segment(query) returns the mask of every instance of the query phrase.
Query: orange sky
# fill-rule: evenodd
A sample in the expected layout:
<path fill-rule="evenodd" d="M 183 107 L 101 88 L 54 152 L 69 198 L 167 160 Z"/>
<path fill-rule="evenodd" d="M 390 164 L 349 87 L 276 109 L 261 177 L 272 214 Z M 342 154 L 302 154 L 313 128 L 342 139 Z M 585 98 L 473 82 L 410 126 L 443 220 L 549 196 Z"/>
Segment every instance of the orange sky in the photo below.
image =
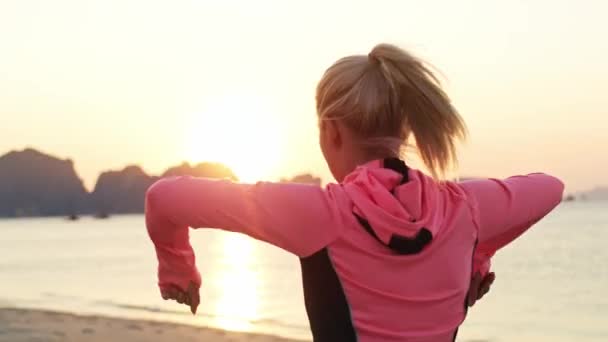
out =
<path fill-rule="evenodd" d="M 572 192 L 608 182 L 603 170 L 608 169 L 608 97 L 604 93 L 608 75 L 608 26 L 604 23 L 607 1 L 374 1 L 313 1 L 301 2 L 273 1 L 36 1 L 0 1 L 0 153 L 31 146 L 64 158 L 71 157 L 89 188 L 100 171 L 137 163 L 153 174 L 184 160 L 214 160 L 228 164 L 246 180 L 275 179 L 305 171 L 330 177 L 318 149 L 314 105 L 314 87 L 325 68 L 342 55 L 367 52 L 377 42 L 392 42 L 414 51 L 441 69 L 447 79 L 446 87 L 469 125 L 472 138 L 461 151 L 461 174 L 503 177 L 517 172 L 546 171 L 561 177 Z"/>

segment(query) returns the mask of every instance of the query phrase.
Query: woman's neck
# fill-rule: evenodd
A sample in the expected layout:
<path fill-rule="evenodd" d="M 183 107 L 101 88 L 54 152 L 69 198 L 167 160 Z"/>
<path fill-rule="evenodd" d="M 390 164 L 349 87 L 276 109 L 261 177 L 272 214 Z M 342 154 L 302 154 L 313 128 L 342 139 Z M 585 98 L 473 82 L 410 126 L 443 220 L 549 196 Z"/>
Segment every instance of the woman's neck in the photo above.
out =
<path fill-rule="evenodd" d="M 344 177 L 354 171 L 357 167 L 368 163 L 377 160 L 382 160 L 386 158 L 400 158 L 397 156 L 395 156 L 388 153 L 376 153 L 361 151 L 353 151 L 353 153 L 348 153 L 345 157 L 343 163 L 344 167 L 343 175 L 339 181 L 341 182 Z"/>

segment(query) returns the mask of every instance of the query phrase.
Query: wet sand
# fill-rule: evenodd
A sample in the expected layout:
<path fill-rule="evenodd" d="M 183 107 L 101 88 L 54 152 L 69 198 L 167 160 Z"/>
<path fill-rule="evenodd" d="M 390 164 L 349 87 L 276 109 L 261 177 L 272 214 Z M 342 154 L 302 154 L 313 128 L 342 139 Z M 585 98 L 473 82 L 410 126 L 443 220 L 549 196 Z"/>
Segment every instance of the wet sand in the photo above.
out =
<path fill-rule="evenodd" d="M 155 321 L 123 319 L 98 316 L 89 316 L 41 310 L 2 308 L 0 312 L 0 342 L 61 342 L 66 341 L 77 342 L 142 342 L 146 341 L 173 342 L 215 341 L 222 342 L 226 341 L 237 342 L 253 341 L 258 342 L 297 342 L 293 340 L 266 335 L 232 332 L 222 330 Z"/>

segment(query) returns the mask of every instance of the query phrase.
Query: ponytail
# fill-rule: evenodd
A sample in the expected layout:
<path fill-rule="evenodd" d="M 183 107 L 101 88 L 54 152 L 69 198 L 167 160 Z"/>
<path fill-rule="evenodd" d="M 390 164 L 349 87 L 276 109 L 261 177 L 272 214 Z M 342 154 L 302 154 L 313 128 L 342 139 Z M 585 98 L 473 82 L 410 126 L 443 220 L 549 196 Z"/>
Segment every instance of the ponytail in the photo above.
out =
<path fill-rule="evenodd" d="M 361 136 L 364 145 L 376 150 L 380 153 L 395 152 L 406 144 L 411 134 L 414 138 L 421 158 L 434 177 L 444 176 L 448 169 L 457 164 L 456 147 L 456 140 L 466 138 L 466 125 L 446 94 L 442 89 L 437 78 L 423 62 L 402 49 L 388 44 L 379 44 L 366 56 L 359 55 L 347 57 L 340 60 L 327 70 L 317 88 L 317 109 L 320 119 L 336 119 L 341 120 Z"/>

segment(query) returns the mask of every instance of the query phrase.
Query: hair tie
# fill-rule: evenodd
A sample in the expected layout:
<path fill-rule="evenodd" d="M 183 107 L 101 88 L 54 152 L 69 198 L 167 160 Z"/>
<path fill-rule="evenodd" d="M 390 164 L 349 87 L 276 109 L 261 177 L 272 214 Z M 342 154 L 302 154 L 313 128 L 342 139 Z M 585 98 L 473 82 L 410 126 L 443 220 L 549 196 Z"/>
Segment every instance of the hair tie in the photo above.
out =
<path fill-rule="evenodd" d="M 376 64 L 380 64 L 380 60 L 373 52 L 368 53 L 368 59 L 370 63 Z"/>

